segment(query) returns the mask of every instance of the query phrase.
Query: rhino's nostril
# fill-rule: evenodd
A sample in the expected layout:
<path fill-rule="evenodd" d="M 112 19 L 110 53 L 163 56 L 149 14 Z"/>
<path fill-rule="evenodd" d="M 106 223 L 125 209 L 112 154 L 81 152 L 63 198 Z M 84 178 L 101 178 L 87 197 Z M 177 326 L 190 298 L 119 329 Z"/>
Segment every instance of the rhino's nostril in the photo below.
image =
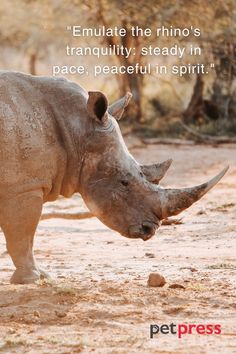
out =
<path fill-rule="evenodd" d="M 144 222 L 142 225 L 142 229 L 144 234 L 147 235 L 151 235 L 149 234 L 153 235 L 154 234 L 156 229 L 155 225 L 149 222 Z"/>
<path fill-rule="evenodd" d="M 128 186 L 128 184 L 129 184 L 127 180 L 121 180 L 121 184 L 124 186 Z"/>
<path fill-rule="evenodd" d="M 147 221 L 145 221 L 140 225 L 131 225 L 129 228 L 129 237 L 134 238 L 142 238 L 143 240 L 147 240 L 152 237 L 155 233 L 157 226 L 155 223 Z"/>
<path fill-rule="evenodd" d="M 152 229 L 148 226 L 142 226 L 142 228 L 145 234 L 149 234 L 151 230 Z"/>

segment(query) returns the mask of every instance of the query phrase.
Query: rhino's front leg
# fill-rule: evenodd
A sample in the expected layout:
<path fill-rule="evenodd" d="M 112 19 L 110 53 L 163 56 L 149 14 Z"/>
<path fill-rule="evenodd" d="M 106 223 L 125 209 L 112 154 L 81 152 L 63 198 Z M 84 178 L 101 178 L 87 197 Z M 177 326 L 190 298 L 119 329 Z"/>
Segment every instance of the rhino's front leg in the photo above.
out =
<path fill-rule="evenodd" d="M 1 212 L 1 218 L 0 220 L 2 228 L 6 238 L 7 249 L 12 259 L 16 269 L 11 278 L 11 283 L 18 284 L 24 284 L 33 283 L 41 277 L 47 277 L 46 273 L 42 271 L 36 266 L 33 254 L 33 240 L 37 225 L 41 214 L 43 199 L 42 191 L 34 191 L 19 195 L 11 199 L 4 200 L 3 205 L 3 209 Z"/>

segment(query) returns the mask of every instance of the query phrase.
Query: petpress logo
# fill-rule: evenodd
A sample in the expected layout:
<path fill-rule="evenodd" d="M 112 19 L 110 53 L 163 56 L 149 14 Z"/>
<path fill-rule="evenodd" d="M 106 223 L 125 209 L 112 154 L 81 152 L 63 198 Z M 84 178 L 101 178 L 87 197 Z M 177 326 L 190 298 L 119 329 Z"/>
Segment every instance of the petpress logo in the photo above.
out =
<path fill-rule="evenodd" d="M 183 336 L 188 335 L 197 335 L 195 334 L 204 335 L 217 335 L 221 334 L 221 325 L 219 324 L 186 324 L 180 323 L 182 324 L 176 324 L 172 323 L 170 324 L 160 324 L 162 325 L 155 324 L 151 324 L 150 327 L 150 338 L 153 338 L 160 334 L 165 334 L 163 335 L 169 334 L 176 335 L 180 340 Z"/>

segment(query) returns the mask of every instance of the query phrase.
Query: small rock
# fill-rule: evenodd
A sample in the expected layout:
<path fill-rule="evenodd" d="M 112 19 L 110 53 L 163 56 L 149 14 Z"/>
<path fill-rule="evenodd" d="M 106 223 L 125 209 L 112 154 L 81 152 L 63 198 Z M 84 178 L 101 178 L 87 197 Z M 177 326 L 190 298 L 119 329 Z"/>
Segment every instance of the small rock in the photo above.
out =
<path fill-rule="evenodd" d="M 193 272 L 197 272 L 198 270 L 196 268 L 192 267 L 190 267 L 190 271 Z"/>
<path fill-rule="evenodd" d="M 30 334 L 35 332 L 35 330 L 33 329 L 29 329 L 27 333 Z"/>
<path fill-rule="evenodd" d="M 192 267 L 181 267 L 180 270 L 184 270 L 187 269 L 188 271 L 188 269 L 192 272 L 197 272 L 198 270 L 196 268 Z"/>
<path fill-rule="evenodd" d="M 170 285 L 169 284 L 169 288 L 174 289 L 185 289 L 185 287 L 183 285 L 175 283 L 174 283 Z"/>
<path fill-rule="evenodd" d="M 149 275 L 148 282 L 148 286 L 153 287 L 162 287 L 164 286 L 166 282 L 165 278 L 161 275 L 157 273 L 150 273 Z"/>
<path fill-rule="evenodd" d="M 9 328 L 9 333 L 12 334 L 16 333 L 16 330 L 13 328 Z"/>
<path fill-rule="evenodd" d="M 198 211 L 196 215 L 202 215 L 206 214 L 206 210 L 204 209 L 202 209 Z"/>
<path fill-rule="evenodd" d="M 154 253 L 150 253 L 149 252 L 145 253 L 145 256 L 149 258 L 155 258 L 155 254 Z"/>
<path fill-rule="evenodd" d="M 180 306 L 171 306 L 173 307 L 169 307 L 163 310 L 164 313 L 167 314 L 176 314 L 186 309 L 184 308 L 186 307 Z"/>
<path fill-rule="evenodd" d="M 39 311 L 35 310 L 33 313 L 34 316 L 39 318 L 40 316 L 40 315 Z"/>
<path fill-rule="evenodd" d="M 61 318 L 66 317 L 67 314 L 65 313 L 67 312 L 59 311 L 56 310 L 55 313 L 57 317 Z"/>

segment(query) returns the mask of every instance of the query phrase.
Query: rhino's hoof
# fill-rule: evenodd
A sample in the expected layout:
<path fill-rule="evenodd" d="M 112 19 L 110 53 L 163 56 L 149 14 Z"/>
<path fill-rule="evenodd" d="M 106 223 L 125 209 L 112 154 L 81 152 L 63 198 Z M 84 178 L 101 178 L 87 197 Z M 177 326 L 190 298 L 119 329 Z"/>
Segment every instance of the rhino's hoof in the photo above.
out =
<path fill-rule="evenodd" d="M 40 273 L 38 270 L 34 269 L 16 269 L 11 278 L 10 281 L 13 284 L 30 284 L 35 282 L 40 279 Z"/>
<path fill-rule="evenodd" d="M 43 270 L 44 269 L 38 268 L 40 269 L 16 269 L 11 278 L 10 282 L 13 284 L 31 284 L 36 282 L 37 280 L 46 278 L 51 280 L 52 279 L 48 273 Z"/>

